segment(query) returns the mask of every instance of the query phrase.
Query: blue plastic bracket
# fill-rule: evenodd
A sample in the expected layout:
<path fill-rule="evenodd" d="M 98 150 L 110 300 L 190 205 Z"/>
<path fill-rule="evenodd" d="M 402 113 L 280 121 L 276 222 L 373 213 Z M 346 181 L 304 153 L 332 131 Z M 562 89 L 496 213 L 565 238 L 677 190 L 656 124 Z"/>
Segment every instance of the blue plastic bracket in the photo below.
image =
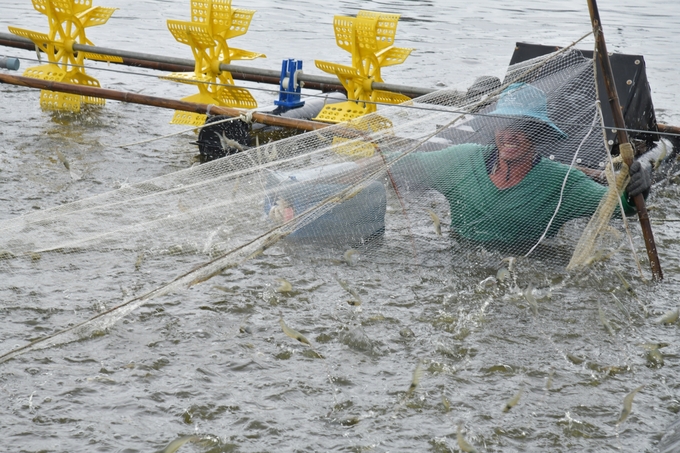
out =
<path fill-rule="evenodd" d="M 287 110 L 303 106 L 305 102 L 300 100 L 301 90 L 301 85 L 298 81 L 298 74 L 302 73 L 302 61 L 298 61 L 294 59 L 290 59 L 286 60 L 283 60 L 280 81 L 280 88 L 279 99 L 274 101 L 275 104 L 283 107 Z"/>

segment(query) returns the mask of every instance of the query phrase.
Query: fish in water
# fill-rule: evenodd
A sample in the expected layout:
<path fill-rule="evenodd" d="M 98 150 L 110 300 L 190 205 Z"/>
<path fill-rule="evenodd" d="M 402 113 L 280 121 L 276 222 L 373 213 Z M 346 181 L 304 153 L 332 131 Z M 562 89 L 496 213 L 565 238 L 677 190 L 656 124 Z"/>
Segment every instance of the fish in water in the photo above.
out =
<path fill-rule="evenodd" d="M 144 257 L 144 253 L 143 252 L 138 255 L 138 256 L 135 263 L 135 270 L 138 271 L 140 270 Z"/>
<path fill-rule="evenodd" d="M 667 312 L 654 321 L 658 324 L 674 324 L 678 319 L 680 315 L 680 308 L 676 308 Z"/>
<path fill-rule="evenodd" d="M 669 343 L 661 342 L 659 343 L 643 343 L 638 346 L 640 346 L 645 349 L 648 350 L 658 349 L 663 348 L 669 346 Z"/>
<path fill-rule="evenodd" d="M 617 425 L 622 423 L 625 421 L 632 411 L 632 405 L 634 397 L 645 385 L 641 385 L 628 394 L 624 399 L 622 412 L 617 422 Z"/>
<path fill-rule="evenodd" d="M 582 364 L 585 360 L 585 358 L 569 353 L 567 353 L 566 356 L 573 364 L 578 365 Z"/>
<path fill-rule="evenodd" d="M 609 333 L 610 335 L 615 336 L 615 332 L 613 328 L 606 317 L 606 316 L 603 310 L 599 301 L 597 301 L 598 309 L 598 314 L 600 322 L 606 329 Z"/>
<path fill-rule="evenodd" d="M 533 287 L 530 283 L 529 286 L 525 289 L 524 294 L 524 296 L 527 301 L 531 307 L 534 314 L 534 315 L 538 315 L 538 305 L 536 300 L 533 294 Z"/>
<path fill-rule="evenodd" d="M 284 333 L 288 336 L 300 342 L 311 346 L 311 342 L 304 336 L 300 333 L 293 329 L 287 326 L 284 321 L 282 315 L 280 315 L 279 322 L 281 326 Z"/>
<path fill-rule="evenodd" d="M 351 266 L 355 263 L 355 261 L 353 257 L 359 253 L 357 250 L 353 249 L 348 249 L 343 255 L 344 262 Z"/>
<path fill-rule="evenodd" d="M 430 209 L 426 209 L 432 220 L 435 228 L 435 231 L 438 236 L 442 236 L 441 228 L 441 224 L 440 220 L 438 216 L 434 211 Z"/>
<path fill-rule="evenodd" d="M 56 150 L 56 153 L 59 160 L 64 166 L 66 169 L 70 171 L 70 163 L 62 152 L 58 150 Z"/>
<path fill-rule="evenodd" d="M 414 371 L 412 381 L 406 393 L 406 396 L 411 396 L 416 389 L 422 377 L 423 371 L 422 367 L 423 363 L 422 358 L 418 363 Z"/>
<path fill-rule="evenodd" d="M 457 440 L 459 448 L 464 452 L 471 453 L 476 453 L 477 451 L 471 444 L 466 441 L 462 434 L 461 424 L 458 424 L 457 429 Z"/>
<path fill-rule="evenodd" d="M 354 303 L 350 303 L 350 301 L 347 302 L 351 305 L 361 305 L 362 303 L 361 299 L 358 293 L 355 289 L 351 288 L 347 282 L 341 279 L 336 276 L 336 279 L 342 288 L 354 297 Z"/>
<path fill-rule="evenodd" d="M 659 343 L 644 343 L 639 345 L 647 351 L 646 355 L 647 361 L 649 367 L 658 368 L 664 366 L 664 360 L 663 355 L 659 350 L 669 345 L 668 343 L 661 342 Z"/>
<path fill-rule="evenodd" d="M 280 283 L 280 285 L 276 290 L 276 292 L 280 293 L 284 293 L 291 292 L 293 289 L 292 285 L 290 282 L 283 278 L 279 278 L 275 279 Z"/>
<path fill-rule="evenodd" d="M 171 442 L 159 453 L 174 453 L 186 443 L 191 442 L 196 442 L 200 441 L 200 437 L 193 435 L 189 436 L 183 436 Z"/>
<path fill-rule="evenodd" d="M 503 412 L 507 412 L 513 408 L 519 401 L 523 393 L 524 388 L 522 387 L 505 405 L 503 408 Z"/>
<path fill-rule="evenodd" d="M 551 390 L 553 382 L 554 371 L 556 371 L 551 366 L 546 384 L 546 390 Z"/>
<path fill-rule="evenodd" d="M 442 395 L 442 403 L 446 413 L 450 412 L 451 408 L 451 406 L 450 402 L 446 396 L 444 395 Z"/>

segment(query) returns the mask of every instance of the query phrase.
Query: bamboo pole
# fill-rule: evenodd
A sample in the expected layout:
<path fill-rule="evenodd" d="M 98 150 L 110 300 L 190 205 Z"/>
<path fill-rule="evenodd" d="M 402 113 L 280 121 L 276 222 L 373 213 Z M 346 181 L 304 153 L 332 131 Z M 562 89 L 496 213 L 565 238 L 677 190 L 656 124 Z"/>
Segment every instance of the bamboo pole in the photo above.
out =
<path fill-rule="evenodd" d="M 104 55 L 121 57 L 124 64 L 162 70 L 175 71 L 193 71 L 195 66 L 194 60 L 148 54 L 73 43 L 73 50 L 87 52 Z M 280 81 L 280 70 L 272 70 L 229 64 L 220 64 L 220 70 L 230 72 L 234 79 L 274 84 L 278 85 Z M 298 74 L 298 80 L 304 83 L 305 88 L 327 91 L 346 91 L 336 77 L 313 75 L 302 72 Z M 417 97 L 437 91 L 433 89 L 378 82 L 372 82 L 372 89 L 389 91 L 402 94 L 411 97 Z M 36 46 L 29 39 L 6 33 L 0 33 L 0 45 L 28 50 L 34 50 Z"/>
<path fill-rule="evenodd" d="M 598 10 L 596 0 L 588 0 L 588 4 L 593 30 L 596 40 L 597 57 L 601 67 L 606 88 L 608 94 L 621 156 L 626 164 L 630 167 L 634 158 L 634 152 L 625 130 L 625 123 L 616 88 L 613 73 L 609 59 Z M 639 194 L 633 198 L 637 211 L 654 280 L 658 281 L 662 280 L 663 276 L 643 195 Z"/>
<path fill-rule="evenodd" d="M 95 97 L 126 102 L 197 113 L 226 115 L 232 117 L 237 117 L 248 112 L 239 109 L 182 101 L 102 88 L 64 83 L 0 73 L 0 83 L 9 84 L 52 91 L 58 91 L 72 94 Z M 329 124 L 313 121 L 289 118 L 257 112 L 253 112 L 252 117 L 253 121 L 272 126 L 284 127 L 307 131 L 318 130 L 329 126 Z"/>

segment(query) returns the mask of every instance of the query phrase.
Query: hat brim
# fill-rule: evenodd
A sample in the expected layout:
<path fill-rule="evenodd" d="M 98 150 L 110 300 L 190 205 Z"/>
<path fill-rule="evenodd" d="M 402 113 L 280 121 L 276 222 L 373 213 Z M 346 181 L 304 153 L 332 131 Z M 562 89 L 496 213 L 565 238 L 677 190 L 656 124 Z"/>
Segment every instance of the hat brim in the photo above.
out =
<path fill-rule="evenodd" d="M 491 115 L 506 119 L 514 122 L 519 120 L 519 121 L 537 124 L 547 127 L 548 130 L 556 134 L 558 140 L 568 139 L 568 135 L 563 131 L 554 123 L 548 119 L 531 115 L 504 114 L 503 112 L 498 110 L 491 113 Z"/>

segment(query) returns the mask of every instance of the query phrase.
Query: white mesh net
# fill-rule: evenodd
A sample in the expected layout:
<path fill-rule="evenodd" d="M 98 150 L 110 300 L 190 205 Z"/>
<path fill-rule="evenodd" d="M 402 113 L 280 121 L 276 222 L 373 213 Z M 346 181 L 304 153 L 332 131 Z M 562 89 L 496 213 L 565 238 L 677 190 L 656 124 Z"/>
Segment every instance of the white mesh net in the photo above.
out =
<path fill-rule="evenodd" d="M 328 266 L 332 274 L 361 261 L 363 268 L 384 276 L 397 275 L 416 292 L 424 268 L 440 272 L 448 269 L 485 268 L 492 274 L 530 252 L 534 272 L 548 265 L 551 272 L 563 272 L 585 225 L 608 190 L 603 174 L 608 159 L 600 130 L 592 62 L 576 51 L 565 51 L 510 67 L 502 86 L 484 80 L 466 93 L 445 90 L 367 116 L 353 124 L 343 124 L 296 136 L 119 190 L 0 223 L 1 266 L 5 291 L 24 286 L 27 281 L 41 279 L 42 285 L 28 296 L 42 300 L 45 308 L 98 302 L 111 308 L 62 332 L 29 332 L 20 327 L 6 334 L 5 348 L 38 339 L 35 343 L 2 356 L 4 360 L 28 349 L 66 342 L 101 330 L 151 298 L 186 289 L 243 265 L 257 279 L 267 274 L 267 261 L 304 260 L 313 268 Z M 603 240 L 595 244 L 581 263 L 591 263 L 604 256 L 632 267 L 620 220 L 614 220 Z"/>

